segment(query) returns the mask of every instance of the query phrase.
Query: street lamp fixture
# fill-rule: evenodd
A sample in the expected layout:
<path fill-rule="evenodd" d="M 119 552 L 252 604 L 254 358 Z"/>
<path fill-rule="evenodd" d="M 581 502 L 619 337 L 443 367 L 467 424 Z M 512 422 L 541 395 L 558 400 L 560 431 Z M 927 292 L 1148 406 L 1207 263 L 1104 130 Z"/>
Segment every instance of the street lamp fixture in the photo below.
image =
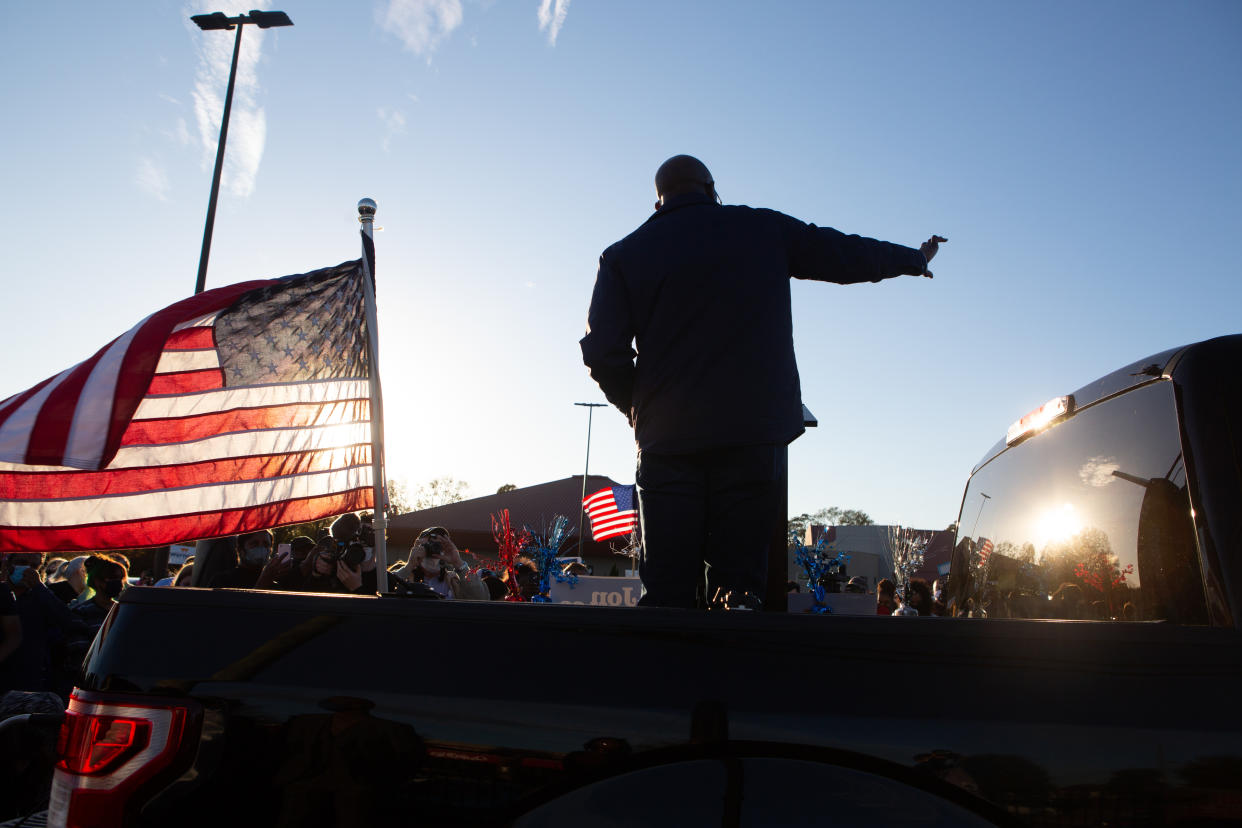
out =
<path fill-rule="evenodd" d="M 268 11 L 252 10 L 249 14 L 249 20 L 263 29 L 293 25 L 292 21 L 286 13 L 282 11 Z"/>
<path fill-rule="evenodd" d="M 245 23 L 252 23 L 262 29 L 294 25 L 287 14 L 282 11 L 265 11 L 253 10 L 246 14 L 230 17 L 221 12 L 191 16 L 191 20 L 204 31 L 237 30 L 224 107 L 202 247 L 196 283 L 195 293 L 201 293 L 204 289 L 220 181 L 221 176 L 242 33 Z"/>
<path fill-rule="evenodd" d="M 233 25 L 225 14 L 221 12 L 217 12 L 209 14 L 194 15 L 190 19 L 197 24 L 202 30 L 233 30 Z"/>

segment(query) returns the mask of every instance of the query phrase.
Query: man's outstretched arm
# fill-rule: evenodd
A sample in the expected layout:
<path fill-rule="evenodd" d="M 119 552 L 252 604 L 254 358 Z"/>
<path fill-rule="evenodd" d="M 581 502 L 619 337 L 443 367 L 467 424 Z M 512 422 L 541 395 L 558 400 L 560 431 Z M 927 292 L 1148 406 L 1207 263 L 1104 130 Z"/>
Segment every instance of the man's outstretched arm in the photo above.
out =
<path fill-rule="evenodd" d="M 632 402 L 636 353 L 632 346 L 634 332 L 630 319 L 629 298 L 623 282 L 601 255 L 599 268 L 588 315 L 586 335 L 580 341 L 584 362 L 591 376 L 599 385 L 608 400 L 614 405 L 632 422 Z"/>
<path fill-rule="evenodd" d="M 918 249 L 856 235 L 846 235 L 834 229 L 805 223 L 783 214 L 778 214 L 784 222 L 783 228 L 788 246 L 790 275 L 799 278 L 806 278 L 845 284 L 869 281 L 874 282 L 902 275 L 932 276 L 927 266 L 938 250 L 938 245 L 948 239 L 934 235 Z"/>

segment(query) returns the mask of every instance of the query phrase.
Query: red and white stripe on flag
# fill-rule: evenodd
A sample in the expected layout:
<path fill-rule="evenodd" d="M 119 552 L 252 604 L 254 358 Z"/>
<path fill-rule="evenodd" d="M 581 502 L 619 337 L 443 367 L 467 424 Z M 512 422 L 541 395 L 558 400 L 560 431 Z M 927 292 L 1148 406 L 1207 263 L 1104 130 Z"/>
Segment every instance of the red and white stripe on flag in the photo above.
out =
<path fill-rule="evenodd" d="M 340 362 L 363 376 L 333 376 L 320 359 L 310 376 L 301 350 L 324 349 L 323 342 L 295 331 L 280 338 L 291 326 L 285 312 L 265 318 L 255 308 L 279 309 L 282 296 L 300 303 L 308 285 L 337 292 L 309 310 L 312 323 L 336 313 L 334 324 L 364 331 L 349 343 L 365 343 L 365 317 L 347 282 L 364 279 L 360 260 L 300 276 L 249 282 L 205 292 L 155 313 L 82 363 L 0 403 L 0 550 L 88 550 L 150 546 L 219 536 L 306 521 L 368 507 L 372 504 L 369 384 L 356 356 L 345 353 Z M 247 307 L 246 327 L 232 326 L 228 348 L 216 323 L 240 307 Z M 244 357 L 260 363 L 258 372 L 222 364 L 222 352 L 239 364 Z"/>
<path fill-rule="evenodd" d="M 990 539 L 984 538 L 978 550 L 981 563 L 986 563 L 994 549 L 993 543 Z"/>
<path fill-rule="evenodd" d="M 634 505 L 633 490 L 630 486 L 606 487 L 583 500 L 583 507 L 590 519 L 593 539 L 597 541 L 630 534 L 634 530 L 637 520 L 637 515 Z"/>

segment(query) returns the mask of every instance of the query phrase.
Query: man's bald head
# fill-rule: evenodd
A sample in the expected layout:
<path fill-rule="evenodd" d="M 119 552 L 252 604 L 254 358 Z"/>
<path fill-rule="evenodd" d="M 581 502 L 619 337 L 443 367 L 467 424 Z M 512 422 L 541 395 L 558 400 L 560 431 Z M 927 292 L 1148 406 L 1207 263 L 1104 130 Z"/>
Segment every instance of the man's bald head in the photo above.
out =
<path fill-rule="evenodd" d="M 665 198 L 686 193 L 703 193 L 719 200 L 714 187 L 714 181 L 708 168 L 698 159 L 689 155 L 677 155 L 666 160 L 658 169 L 655 176 L 655 184 L 661 204 Z"/>

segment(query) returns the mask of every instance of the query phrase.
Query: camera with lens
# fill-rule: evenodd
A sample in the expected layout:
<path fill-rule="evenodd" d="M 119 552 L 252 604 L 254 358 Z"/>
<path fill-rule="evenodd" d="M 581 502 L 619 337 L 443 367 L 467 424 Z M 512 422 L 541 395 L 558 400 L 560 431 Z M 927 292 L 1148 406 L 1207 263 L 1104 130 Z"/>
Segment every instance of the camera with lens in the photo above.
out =
<path fill-rule="evenodd" d="M 424 551 L 425 557 L 439 557 L 443 555 L 443 546 L 440 538 L 433 535 L 424 539 L 421 545 Z"/>
<path fill-rule="evenodd" d="M 329 537 L 320 542 L 325 548 L 325 557 L 332 562 L 342 561 L 352 569 L 357 569 L 366 558 L 366 540 L 363 536 L 363 525 L 358 516 L 352 513 L 348 513 L 338 518 L 331 526 Z M 372 530 L 370 540 L 373 545 L 374 538 Z"/>
<path fill-rule="evenodd" d="M 414 548 L 422 550 L 422 557 L 427 558 L 438 557 L 442 559 L 440 563 L 442 571 L 446 565 L 442 558 L 445 552 L 448 533 L 443 527 L 435 526 L 421 531 Z"/>
<path fill-rule="evenodd" d="M 336 549 L 328 553 L 325 557 L 334 562 L 338 560 L 342 561 L 352 569 L 357 569 L 366 558 L 366 548 L 356 540 L 346 544 L 338 543 Z"/>

